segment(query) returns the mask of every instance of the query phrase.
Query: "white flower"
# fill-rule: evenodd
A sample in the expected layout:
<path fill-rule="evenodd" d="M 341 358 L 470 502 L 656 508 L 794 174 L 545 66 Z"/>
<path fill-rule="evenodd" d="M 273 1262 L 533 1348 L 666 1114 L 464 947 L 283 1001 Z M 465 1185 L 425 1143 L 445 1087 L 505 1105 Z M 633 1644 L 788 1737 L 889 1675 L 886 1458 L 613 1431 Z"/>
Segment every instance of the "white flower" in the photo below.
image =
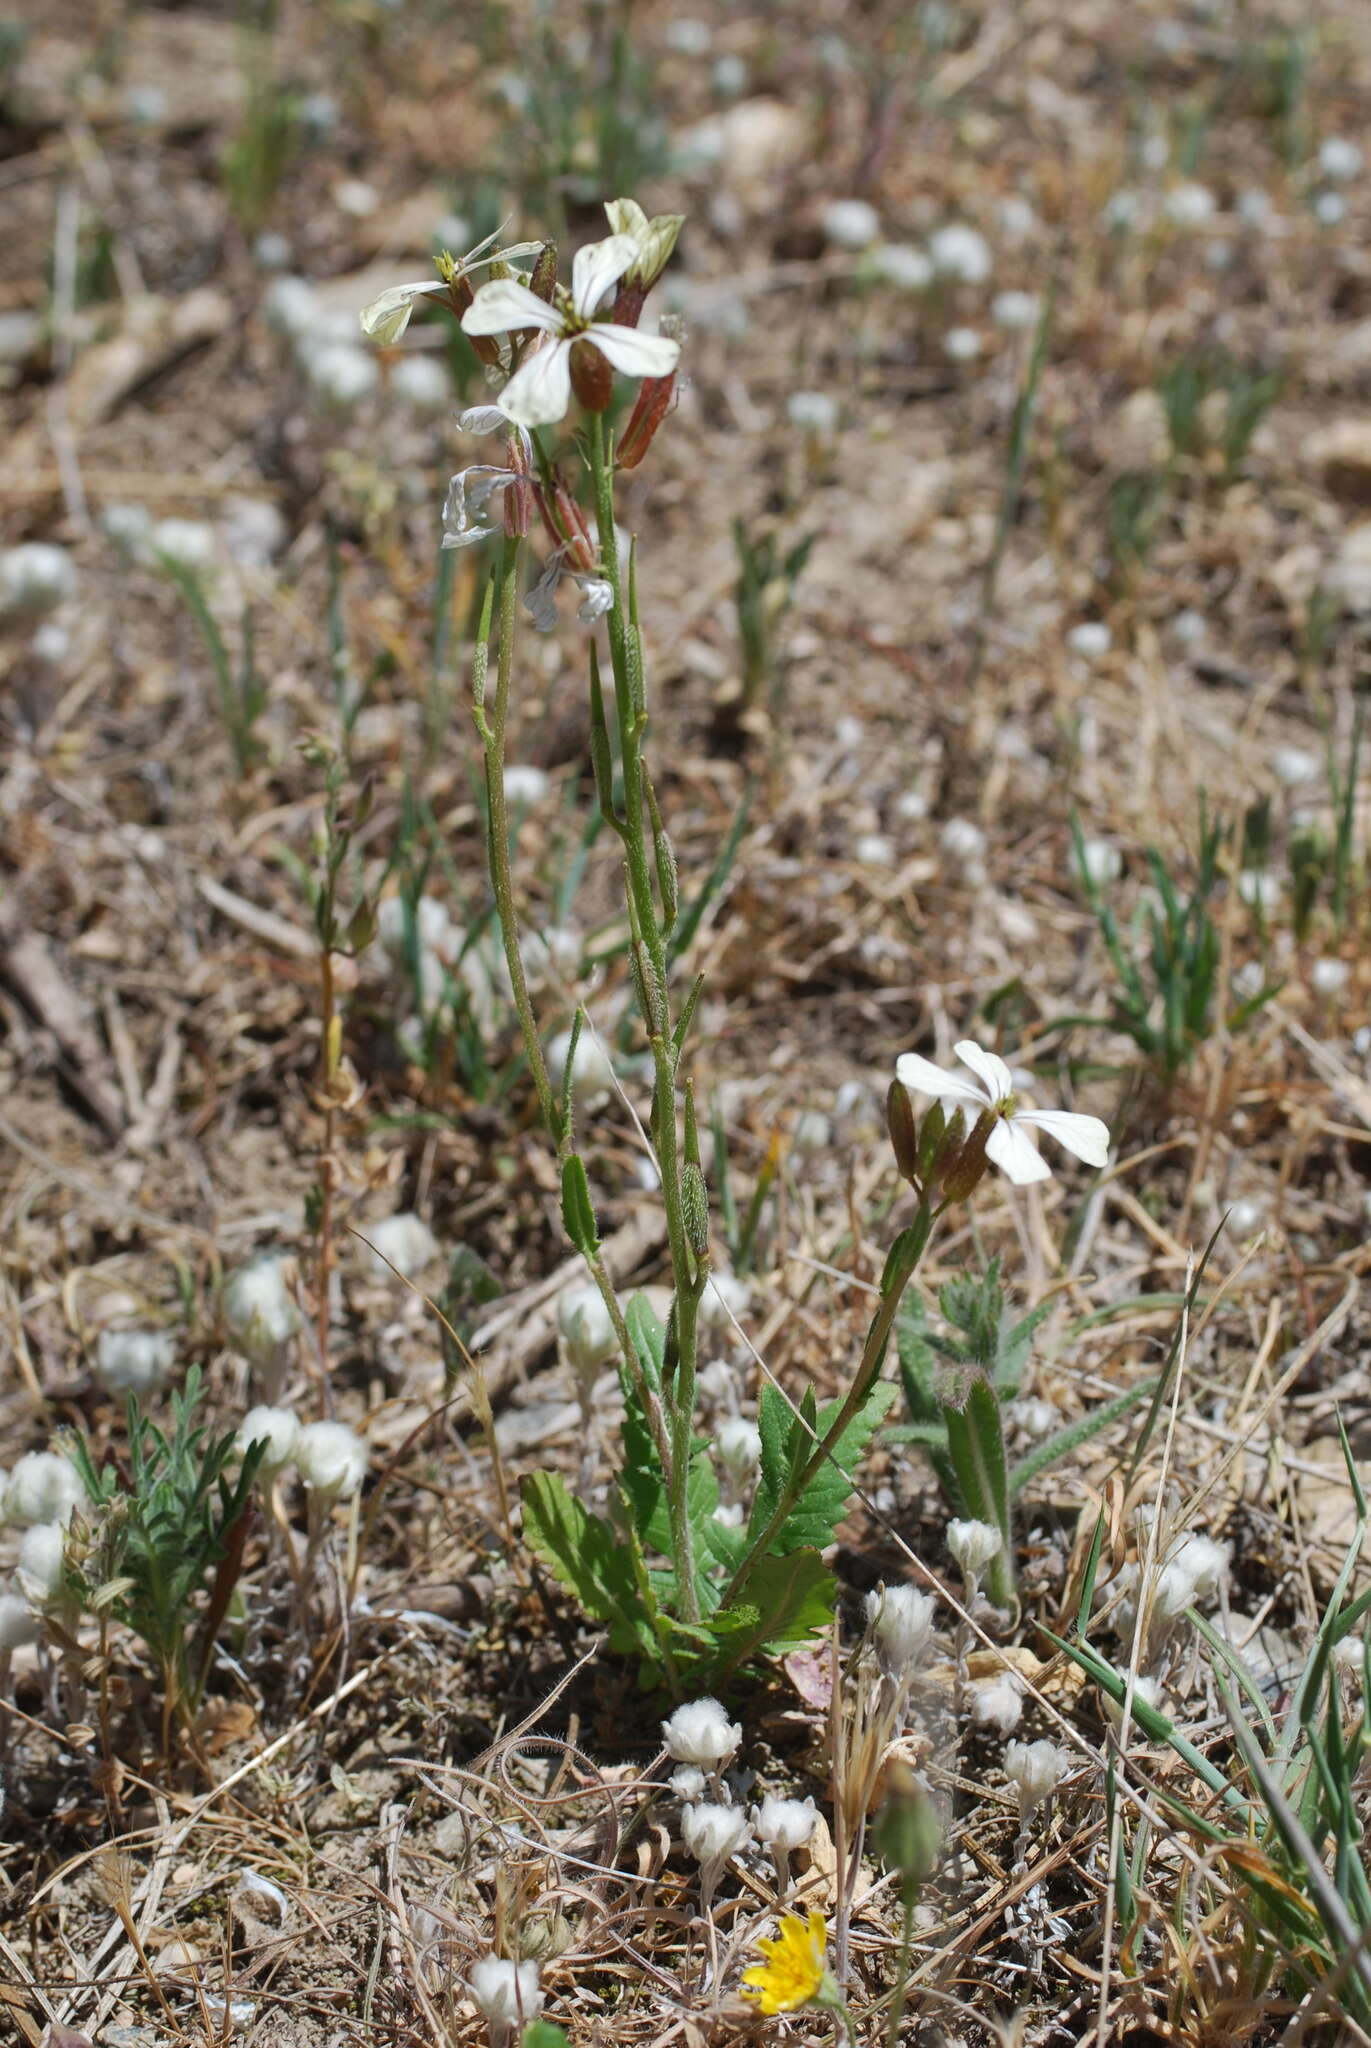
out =
<path fill-rule="evenodd" d="M 990 277 L 994 267 L 991 249 L 984 236 L 972 226 L 952 222 L 937 231 L 929 239 L 929 254 L 936 272 L 960 282 L 970 284 L 981 284 Z"/>
<path fill-rule="evenodd" d="M 767 1795 L 751 1812 L 757 1838 L 763 1845 L 788 1854 L 808 1843 L 814 1832 L 818 1818 L 813 1797 L 803 1800 Z"/>
<path fill-rule="evenodd" d="M 1279 907 L 1284 885 L 1279 874 L 1268 870 L 1246 869 L 1238 874 L 1237 885 L 1239 895 L 1247 906 L 1268 915 Z"/>
<path fill-rule="evenodd" d="M 1088 661 L 1101 658 L 1109 652 L 1112 644 L 1112 631 L 1105 622 L 1086 620 L 1071 629 L 1066 636 L 1066 644 L 1070 650 Z"/>
<path fill-rule="evenodd" d="M 1311 984 L 1316 992 L 1323 995 L 1331 995 L 1339 993 L 1347 986 L 1350 979 L 1350 967 L 1346 961 L 1332 957 L 1323 957 L 1314 962 L 1310 971 Z"/>
<path fill-rule="evenodd" d="M 836 199 L 826 203 L 821 216 L 821 228 L 826 239 L 842 248 L 857 251 L 867 248 L 878 240 L 881 229 L 880 217 L 875 207 L 864 199 Z"/>
<path fill-rule="evenodd" d="M 265 1445 L 258 1471 L 259 1478 L 269 1480 L 282 1470 L 294 1456 L 301 1432 L 298 1419 L 290 1410 L 259 1404 L 249 1410 L 238 1430 L 235 1441 L 239 1454 L 245 1454 L 255 1443 Z"/>
<path fill-rule="evenodd" d="M 74 1512 L 87 1501 L 86 1489 L 75 1467 L 68 1458 L 55 1451 L 27 1453 L 19 1459 L 11 1472 L 4 1500 L 5 1519 L 22 1527 L 47 1523 L 68 1524 Z"/>
<path fill-rule="evenodd" d="M 513 764 L 506 767 L 504 774 L 505 797 L 512 803 L 530 806 L 538 802 L 546 795 L 549 785 L 547 773 L 539 767 L 529 764 Z"/>
<path fill-rule="evenodd" d="M 1156 1678 L 1141 1674 L 1135 1677 L 1133 1688 L 1133 1698 L 1154 1709 L 1158 1707 L 1162 1694 L 1160 1682 Z M 1122 1704 L 1109 1695 L 1101 1692 L 1099 1698 L 1105 1715 L 1116 1729 L 1121 1728 L 1123 1716 Z M 1127 1673 L 1121 1672 L 1117 1675 L 1126 1680 Z"/>
<path fill-rule="evenodd" d="M 707 1696 L 695 1701 L 682 1703 L 662 1725 L 663 1738 L 669 1754 L 678 1762 L 695 1765 L 712 1772 L 734 1755 L 741 1741 L 741 1724 L 730 1723 L 723 1707 L 716 1699 Z"/>
<path fill-rule="evenodd" d="M 740 1318 L 746 1311 L 751 1298 L 751 1285 L 746 1279 L 725 1269 L 712 1269 L 699 1306 L 699 1320 L 702 1327 L 708 1330 L 732 1328 L 733 1318 Z"/>
<path fill-rule="evenodd" d="M 78 574 L 67 550 L 53 544 L 30 541 L 0 553 L 0 612 L 33 614 L 51 610 L 75 593 Z"/>
<path fill-rule="evenodd" d="M 1182 1540 L 1173 1561 L 1187 1573 L 1193 1584 L 1195 1598 L 1206 1600 L 1216 1599 L 1227 1576 L 1230 1563 L 1229 1546 L 1210 1538 L 1201 1532 L 1189 1532 Z"/>
<path fill-rule="evenodd" d="M 715 1452 L 724 1476 L 726 1496 L 735 1503 L 742 1497 L 759 1468 L 762 1448 L 761 1432 L 754 1422 L 740 1416 L 727 1416 L 718 1424 L 715 1434 Z"/>
<path fill-rule="evenodd" d="M 63 1592 L 65 1576 L 65 1531 L 61 1523 L 41 1523 L 29 1527 L 21 1540 L 18 1559 L 17 1580 L 22 1591 L 35 1606 L 42 1607 L 56 1601 Z"/>
<path fill-rule="evenodd" d="M 19 1595 L 4 1591 L 0 1596 L 0 1658 L 15 1650 L 36 1643 L 41 1633 L 40 1623 L 27 1602 Z"/>
<path fill-rule="evenodd" d="M 1052 1402 L 1038 1397 L 1024 1397 L 1010 1404 L 1008 1412 L 1012 1421 L 1031 1438 L 1041 1438 L 1058 1425 L 1059 1411 Z"/>
<path fill-rule="evenodd" d="M 450 477 L 442 513 L 443 538 L 441 544 L 444 549 L 455 549 L 480 543 L 501 531 L 495 499 L 507 488 L 518 480 L 515 471 L 505 466 L 474 465 Z"/>
<path fill-rule="evenodd" d="M 1266 227 L 1274 217 L 1275 207 L 1270 195 L 1261 187 L 1245 188 L 1238 196 L 1235 208 L 1239 218 L 1247 225 L 1258 227 Z"/>
<path fill-rule="evenodd" d="M 1164 196 L 1163 211 L 1172 225 L 1183 228 L 1200 227 L 1211 219 L 1217 208 L 1215 196 L 1208 187 L 1189 180 L 1174 187 Z"/>
<path fill-rule="evenodd" d="M 418 412 L 438 413 L 445 410 L 450 399 L 450 386 L 447 374 L 441 362 L 428 356 L 411 353 L 405 355 L 392 368 L 389 381 L 390 392 Z"/>
<path fill-rule="evenodd" d="M 607 1103 L 615 1089 L 616 1081 L 614 1069 L 599 1039 L 583 1027 L 577 1042 L 573 1081 L 576 1096 L 587 1110 L 593 1110 Z M 567 1031 L 558 1034 L 549 1042 L 546 1054 L 548 1070 L 554 1085 L 560 1090 L 564 1085 L 572 1034 Z"/>
<path fill-rule="evenodd" d="M 1287 787 L 1296 787 L 1317 780 L 1323 771 L 1323 764 L 1319 755 L 1311 750 L 1287 744 L 1276 749 L 1272 756 L 1272 769 L 1278 779 Z"/>
<path fill-rule="evenodd" d="M 1071 1767 L 1072 1760 L 1068 1752 L 1046 1739 L 1028 1743 L 1016 1740 L 1007 1746 L 1004 1756 L 1004 1770 L 1018 1797 L 1021 1820 L 1026 1821 L 1033 1811 L 1051 1795 Z"/>
<path fill-rule="evenodd" d="M 100 1331 L 96 1346 L 95 1375 L 109 1391 L 116 1393 L 133 1392 L 141 1396 L 157 1390 L 164 1384 L 175 1363 L 176 1349 L 174 1338 L 168 1332 L 149 1330 L 107 1330 Z"/>
<path fill-rule="evenodd" d="M 708 1788 L 708 1780 L 704 1772 L 697 1766 L 689 1764 L 679 1764 L 671 1776 L 670 1783 L 677 1797 L 685 1804 L 692 1804 L 703 1799 Z"/>
<path fill-rule="evenodd" d="M 1337 182 L 1350 182 L 1360 177 L 1365 166 L 1365 156 L 1360 146 L 1345 137 L 1334 135 L 1326 138 L 1319 149 L 1318 164 L 1323 175 Z"/>
<path fill-rule="evenodd" d="M 1331 227 L 1339 225 L 1346 216 L 1347 202 L 1342 194 L 1332 190 L 1321 192 L 1315 196 L 1313 203 L 1314 216 L 1322 226 Z"/>
<path fill-rule="evenodd" d="M 331 342 L 305 355 L 303 363 L 306 378 L 314 392 L 326 405 L 340 413 L 350 412 L 375 389 L 379 381 L 376 363 L 365 351 L 351 343 Z"/>
<path fill-rule="evenodd" d="M 368 1458 L 367 1445 L 352 1429 L 338 1422 L 322 1421 L 305 1426 L 300 1432 L 294 1455 L 296 1467 L 305 1483 L 322 1498 L 331 1501 L 346 1499 L 356 1494 L 364 1479 Z"/>
<path fill-rule="evenodd" d="M 160 565 L 168 565 L 192 577 L 203 578 L 214 574 L 218 563 L 217 541 L 213 527 L 203 522 L 170 517 L 156 522 L 148 536 L 147 547 L 150 557 Z"/>
<path fill-rule="evenodd" d="M 616 1356 L 618 1349 L 617 1335 L 599 1289 L 593 1282 L 572 1284 L 562 1291 L 557 1303 L 557 1325 L 559 1337 L 568 1362 L 579 1379 L 587 1379 Z"/>
<path fill-rule="evenodd" d="M 235 1349 L 251 1363 L 260 1367 L 274 1362 L 280 1352 L 303 1329 L 303 1317 L 287 1283 L 287 1263 L 283 1254 L 265 1253 L 236 1270 L 225 1283 L 222 1300 L 224 1319 Z"/>
<path fill-rule="evenodd" d="M 1037 228 L 1037 218 L 1031 203 L 1020 194 L 1009 194 L 1000 204 L 998 215 L 1001 231 L 1010 242 L 1020 243 L 1027 239 Z"/>
<path fill-rule="evenodd" d="M 902 1054 L 897 1062 L 897 1078 L 910 1089 L 932 1097 L 951 1107 L 963 1106 L 972 1124 L 985 1112 L 993 1112 L 995 1120 L 985 1143 L 985 1154 L 1017 1186 L 1050 1178 L 1050 1170 L 1027 1133 L 1029 1129 L 1042 1130 L 1091 1167 L 1102 1168 L 1108 1163 L 1109 1131 L 1099 1118 L 1074 1112 L 1018 1110 L 1014 1077 L 1003 1060 L 967 1039 L 954 1047 L 958 1058 L 976 1077 L 975 1083 L 946 1072 L 917 1054 Z"/>
<path fill-rule="evenodd" d="M 972 1588 L 978 1588 L 987 1567 L 1003 1548 L 1002 1533 L 997 1527 L 975 1519 L 952 1519 L 947 1527 L 947 1543 L 950 1554 L 961 1569 L 966 1580 Z"/>
<path fill-rule="evenodd" d="M 902 290 L 916 292 L 925 290 L 931 283 L 935 274 L 933 261 L 925 251 L 911 244 L 881 243 L 868 251 L 864 259 L 864 271 L 878 281 Z"/>
<path fill-rule="evenodd" d="M 1123 868 L 1122 854 L 1113 842 L 1099 838 L 1090 838 L 1083 841 L 1080 849 L 1082 866 L 1087 879 L 1097 887 L 1103 887 L 1119 879 Z"/>
<path fill-rule="evenodd" d="M 970 1694 L 971 1718 L 976 1725 L 1004 1736 L 1010 1734 L 1018 1724 L 1022 1714 L 1024 1694 L 1023 1683 L 1014 1672 L 1007 1669 L 973 1685 Z"/>
<path fill-rule="evenodd" d="M 965 326 L 958 326 L 947 331 L 943 338 L 944 353 L 953 361 L 964 362 L 976 359 L 982 352 L 982 337 L 976 329 Z"/>
<path fill-rule="evenodd" d="M 681 1836 L 687 1849 L 707 1871 L 712 1869 L 715 1875 L 725 1862 L 745 1844 L 752 1834 L 747 1814 L 743 1808 L 704 1802 L 684 1806 L 681 1817 Z"/>
<path fill-rule="evenodd" d="M 545 2001 L 539 1982 L 539 1969 L 536 1961 L 526 1960 L 519 1963 L 490 1954 L 477 1961 L 472 1968 L 468 1984 L 474 2003 L 485 2018 L 506 2027 L 535 2018 Z"/>
<path fill-rule="evenodd" d="M 906 1585 L 881 1587 L 867 1594 L 864 1605 L 865 1617 L 882 1671 L 889 1677 L 898 1681 L 906 1678 L 923 1658 L 931 1639 L 935 1606 L 933 1597 Z"/>
<path fill-rule="evenodd" d="M 992 302 L 991 315 L 995 324 L 1008 332 L 1024 331 L 1035 326 L 1039 318 L 1040 300 L 1036 294 L 1023 290 L 1006 290 L 996 295 Z"/>
<path fill-rule="evenodd" d="M 685 216 L 673 214 L 648 218 L 639 204 L 629 197 L 605 202 L 605 210 L 612 236 L 625 237 L 634 244 L 634 256 L 623 274 L 625 282 L 646 291 L 656 282 L 674 250 Z"/>
<path fill-rule="evenodd" d="M 359 321 L 364 334 L 379 345 L 388 347 L 398 340 L 407 327 L 416 302 L 426 298 L 447 299 L 451 285 L 472 270 L 483 268 L 496 261 L 509 260 L 538 252 L 542 245 L 537 242 L 524 242 L 498 251 L 491 247 L 499 233 L 498 228 L 459 259 L 444 259 L 444 267 L 451 263 L 449 276 L 431 278 L 388 288 L 359 312 Z"/>
<path fill-rule="evenodd" d="M 135 560 L 146 561 L 149 536 L 152 529 L 151 517 L 146 508 L 135 504 L 117 503 L 109 506 L 101 516 L 100 524 L 104 532 L 119 552 Z"/>
<path fill-rule="evenodd" d="M 389 1281 L 398 1276 L 408 1279 L 431 1263 L 438 1256 L 439 1246 L 429 1226 L 414 1212 L 403 1212 L 380 1220 L 367 1234 L 370 1240 L 367 1263 L 372 1276 L 378 1280 Z"/>
<path fill-rule="evenodd" d="M 837 429 L 839 413 L 837 400 L 831 393 L 824 391 L 796 391 L 789 395 L 786 402 L 786 415 L 790 424 L 820 438 L 830 437 Z"/>
<path fill-rule="evenodd" d="M 268 324 L 288 341 L 298 341 L 314 322 L 319 307 L 314 287 L 302 276 L 288 275 L 275 278 L 263 298 L 263 311 Z"/>
<path fill-rule="evenodd" d="M 954 817 L 946 821 L 940 836 L 940 847 L 950 858 L 969 868 L 979 864 L 988 848 L 986 833 L 972 820 L 960 817 Z"/>
<path fill-rule="evenodd" d="M 482 286 L 462 318 L 463 329 L 472 336 L 493 335 L 534 327 L 554 337 L 524 361 L 501 393 L 501 409 L 526 429 L 553 423 L 564 417 L 571 397 L 570 365 L 573 346 L 581 340 L 599 351 L 614 369 L 632 377 L 663 377 L 675 369 L 681 351 L 677 341 L 593 318 L 602 299 L 639 258 L 639 248 L 631 235 L 614 235 L 575 253 L 571 294 L 561 293 L 556 307 L 540 299 L 527 286 L 512 279 L 497 279 Z"/>

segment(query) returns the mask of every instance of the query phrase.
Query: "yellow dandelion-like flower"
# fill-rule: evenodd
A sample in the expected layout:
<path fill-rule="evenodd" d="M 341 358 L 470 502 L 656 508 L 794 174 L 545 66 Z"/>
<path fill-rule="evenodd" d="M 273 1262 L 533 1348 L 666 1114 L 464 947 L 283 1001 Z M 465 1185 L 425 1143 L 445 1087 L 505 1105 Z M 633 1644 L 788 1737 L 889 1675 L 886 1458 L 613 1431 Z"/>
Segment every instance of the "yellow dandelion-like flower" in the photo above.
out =
<path fill-rule="evenodd" d="M 815 2000 L 828 1981 L 825 1960 L 827 1932 L 823 1914 L 811 1909 L 807 1922 L 790 1913 L 781 1917 L 778 1936 L 760 1939 L 758 1945 L 767 1960 L 743 1973 L 744 1995 L 757 2001 L 762 2015 L 771 2016 L 794 2011 Z"/>

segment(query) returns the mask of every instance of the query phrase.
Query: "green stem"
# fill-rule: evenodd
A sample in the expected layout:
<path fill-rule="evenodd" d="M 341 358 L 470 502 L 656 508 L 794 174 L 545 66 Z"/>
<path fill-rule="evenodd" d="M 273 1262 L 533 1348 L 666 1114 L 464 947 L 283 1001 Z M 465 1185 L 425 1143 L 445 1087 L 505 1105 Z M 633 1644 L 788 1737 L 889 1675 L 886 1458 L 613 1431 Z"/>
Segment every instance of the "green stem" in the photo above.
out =
<path fill-rule="evenodd" d="M 637 622 L 626 614 L 617 549 L 613 464 L 604 417 L 590 416 L 590 447 L 601 570 L 613 593 L 608 629 L 624 792 L 623 844 L 630 914 L 654 1073 L 652 1132 L 662 1190 L 675 1297 L 676 1359 L 669 1400 L 670 1459 L 665 1478 L 677 1588 L 683 1620 L 698 1621 L 699 1607 L 687 1497 L 694 1421 L 698 1308 L 707 1273 L 706 1261 L 693 1255 L 687 1231 L 681 1181 L 676 1108 L 677 1055 L 670 1023 L 666 945 L 655 902 L 645 823 L 646 806 L 642 746 L 647 720 Z"/>
<path fill-rule="evenodd" d="M 776 1507 L 735 1572 L 719 1604 L 725 1608 L 741 1598 L 754 1568 L 767 1554 L 794 1507 L 868 1397 L 880 1373 L 894 1319 L 907 1286 L 925 1250 L 939 1210 L 935 1211 L 924 1197 L 910 1226 L 899 1236 L 887 1261 L 879 1305 L 873 1318 L 856 1375 L 839 1412 L 805 1464 L 783 1489 Z"/>
<path fill-rule="evenodd" d="M 547 1067 L 518 941 L 518 918 L 514 897 L 505 778 L 505 747 L 517 614 L 519 538 L 505 538 L 500 565 L 496 687 L 493 703 L 487 705 L 485 691 L 489 653 L 489 605 L 483 620 L 473 671 L 474 719 L 483 745 L 487 784 L 487 857 L 505 958 L 521 1032 L 543 1119 L 556 1144 L 559 1167 L 565 1163 L 573 1144 L 570 1120 L 563 1118 Z M 598 1253 L 583 1254 L 612 1324 L 624 1360 L 638 1390 L 665 1473 L 673 1469 L 672 1446 L 664 1428 L 658 1400 L 646 1380 L 608 1271 Z"/>

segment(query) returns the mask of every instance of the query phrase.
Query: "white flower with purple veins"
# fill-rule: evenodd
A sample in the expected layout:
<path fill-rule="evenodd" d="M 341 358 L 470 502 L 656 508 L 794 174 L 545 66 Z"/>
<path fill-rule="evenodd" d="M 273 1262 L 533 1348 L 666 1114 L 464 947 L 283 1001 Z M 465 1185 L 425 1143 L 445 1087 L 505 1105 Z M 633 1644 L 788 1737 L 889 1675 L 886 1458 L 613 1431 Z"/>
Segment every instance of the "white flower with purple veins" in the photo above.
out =
<path fill-rule="evenodd" d="M 976 1080 L 949 1073 L 913 1052 L 898 1057 L 896 1076 L 906 1088 L 938 1100 L 950 1109 L 963 1108 L 972 1124 L 989 1111 L 995 1120 L 985 1143 L 985 1155 L 1018 1186 L 1050 1178 L 1051 1171 L 1028 1134 L 1031 1129 L 1043 1131 L 1089 1165 L 1102 1169 L 1108 1161 L 1109 1131 L 1098 1117 L 1073 1112 L 1019 1109 L 1013 1073 L 1003 1060 L 971 1040 L 957 1042 L 955 1054 Z"/>
<path fill-rule="evenodd" d="M 614 600 L 613 586 L 607 579 L 582 571 L 566 569 L 571 547 L 564 545 L 550 555 L 541 575 L 522 600 L 535 630 L 542 633 L 554 631 L 558 621 L 556 590 L 564 574 L 569 574 L 584 594 L 576 614 L 583 623 L 593 623 L 612 609 Z"/>
<path fill-rule="evenodd" d="M 443 510 L 443 548 L 459 548 L 481 542 L 501 531 L 497 497 L 519 477 L 517 471 L 507 466 L 475 465 L 451 477 Z M 498 405 L 472 407 L 459 414 L 457 424 L 461 431 L 473 434 L 508 433 L 514 424 Z M 531 446 L 526 433 L 518 429 L 525 473 L 531 463 Z"/>
<path fill-rule="evenodd" d="M 555 304 L 548 304 L 516 279 L 495 279 L 482 286 L 462 318 L 463 329 L 472 336 L 497 335 L 536 327 L 551 337 L 523 362 L 500 394 L 501 409 L 525 429 L 555 423 L 564 417 L 571 397 L 571 355 L 577 342 L 588 344 L 602 355 L 615 371 L 637 378 L 666 376 L 676 367 L 681 349 L 678 341 L 594 318 L 603 298 L 639 258 L 639 243 L 630 235 L 613 235 L 575 252 L 571 293 L 559 289 Z"/>

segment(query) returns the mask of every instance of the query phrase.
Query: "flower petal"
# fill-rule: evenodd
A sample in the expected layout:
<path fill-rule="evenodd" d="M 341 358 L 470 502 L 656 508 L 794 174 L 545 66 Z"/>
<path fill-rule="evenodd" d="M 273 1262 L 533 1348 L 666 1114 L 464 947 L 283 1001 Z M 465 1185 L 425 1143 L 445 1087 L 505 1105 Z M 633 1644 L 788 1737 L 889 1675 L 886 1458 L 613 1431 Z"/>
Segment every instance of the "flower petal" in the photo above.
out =
<path fill-rule="evenodd" d="M 680 354 L 680 342 L 614 323 L 594 323 L 587 329 L 587 336 L 617 371 L 632 377 L 655 377 L 667 375 L 676 367 Z"/>
<path fill-rule="evenodd" d="M 415 300 L 421 297 L 446 297 L 448 287 L 433 278 L 402 284 L 386 289 L 359 312 L 359 320 L 363 333 L 383 347 L 393 344 L 405 330 L 409 322 Z"/>
<path fill-rule="evenodd" d="M 646 236 L 649 226 L 648 218 L 638 202 L 628 196 L 605 202 L 604 209 L 613 235 L 626 235 L 638 243 Z"/>
<path fill-rule="evenodd" d="M 940 1101 L 971 1104 L 978 1110 L 988 1106 L 985 1094 L 962 1077 L 950 1074 L 916 1053 L 908 1053 L 898 1057 L 896 1068 L 897 1079 L 907 1088 Z"/>
<path fill-rule="evenodd" d="M 636 254 L 636 245 L 631 235 L 615 234 L 597 243 L 586 245 L 577 251 L 573 260 L 572 301 L 576 314 L 586 321 L 592 317 L 602 298 L 632 264 Z"/>
<path fill-rule="evenodd" d="M 998 1056 L 985 1050 L 976 1041 L 964 1040 L 957 1043 L 954 1048 L 956 1055 L 980 1080 L 992 1102 L 1003 1101 L 1014 1093 L 1013 1076 L 1007 1064 Z"/>
<path fill-rule="evenodd" d="M 462 318 L 461 325 L 468 334 L 491 335 L 532 327 L 560 333 L 563 323 L 559 314 L 525 285 L 514 279 L 491 280 L 480 287 Z"/>
<path fill-rule="evenodd" d="M 486 434 L 505 430 L 510 423 L 500 407 L 492 405 L 470 407 L 458 415 L 456 424 L 462 432 L 474 434 Z"/>
<path fill-rule="evenodd" d="M 524 362 L 499 395 L 501 408 L 516 424 L 529 429 L 561 420 L 566 413 L 571 393 L 569 362 L 572 343 L 565 338 L 540 348 Z"/>
<path fill-rule="evenodd" d="M 1024 1131 L 1018 1127 L 1017 1120 L 1001 1119 L 995 1123 L 986 1142 L 986 1155 L 1016 1185 L 1024 1185 L 1051 1178 L 1050 1169 Z"/>
<path fill-rule="evenodd" d="M 1023 1111 L 1016 1114 L 1013 1122 L 1043 1130 L 1075 1156 L 1095 1168 L 1103 1168 L 1108 1162 L 1110 1135 L 1108 1128 L 1100 1118 L 1084 1114 L 1062 1111 Z"/>

